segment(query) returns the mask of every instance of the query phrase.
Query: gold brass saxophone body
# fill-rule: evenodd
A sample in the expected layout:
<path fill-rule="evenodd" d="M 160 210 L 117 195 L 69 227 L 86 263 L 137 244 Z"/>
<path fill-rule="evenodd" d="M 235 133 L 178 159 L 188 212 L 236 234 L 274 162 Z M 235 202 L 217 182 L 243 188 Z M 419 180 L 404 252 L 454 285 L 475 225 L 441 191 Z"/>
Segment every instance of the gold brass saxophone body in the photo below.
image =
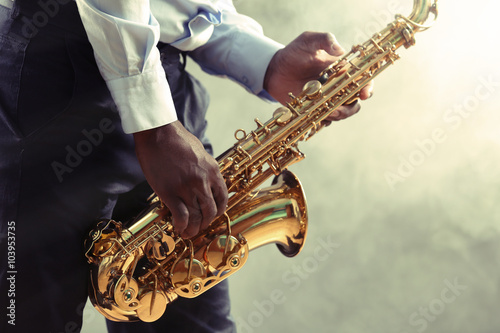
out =
<path fill-rule="evenodd" d="M 156 195 L 152 195 L 149 206 L 136 217 L 125 224 L 111 220 L 100 221 L 85 241 L 86 256 L 90 264 L 90 299 L 99 312 L 114 321 L 154 321 L 164 313 L 167 305 L 179 296 L 190 298 L 196 297 L 237 271 L 244 265 L 251 250 L 266 244 L 275 243 L 284 255 L 291 257 L 299 253 L 304 244 L 307 231 L 307 213 L 305 195 L 299 180 L 286 167 L 306 157 L 298 148 L 299 142 L 310 138 L 323 127 L 322 122 L 339 107 L 356 99 L 360 91 L 366 84 L 399 58 L 395 51 L 402 46 L 409 47 L 415 44 L 414 34 L 430 27 L 427 23 L 431 14 L 437 19 L 437 0 L 414 0 L 413 12 L 407 17 L 397 15 L 395 21 L 364 43 L 353 47 L 351 51 L 323 71 L 319 79 L 309 82 L 298 96 L 292 96 L 288 104 L 277 109 L 270 120 L 264 123 L 256 119 L 257 129 L 248 133 L 240 129 L 235 134 L 237 142 L 217 159 L 221 173 L 226 181 L 229 197 L 226 213 L 213 221 L 209 227 L 190 239 L 183 239 L 174 230 L 170 213 Z M 260 189 L 261 184 L 275 175 L 272 186 Z"/>

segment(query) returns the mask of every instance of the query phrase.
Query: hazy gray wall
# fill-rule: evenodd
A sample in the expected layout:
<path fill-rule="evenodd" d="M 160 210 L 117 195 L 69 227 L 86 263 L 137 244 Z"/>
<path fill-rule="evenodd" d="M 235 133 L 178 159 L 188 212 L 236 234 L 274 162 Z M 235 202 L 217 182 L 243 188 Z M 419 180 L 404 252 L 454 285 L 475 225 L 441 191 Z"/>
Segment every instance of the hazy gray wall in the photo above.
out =
<path fill-rule="evenodd" d="M 252 252 L 246 266 L 230 279 L 234 316 L 242 332 L 378 332 L 382 333 L 445 332 L 500 332 L 499 299 L 500 255 L 499 232 L 500 173 L 497 165 L 500 160 L 499 106 L 500 102 L 500 60 L 498 42 L 500 5 L 495 0 L 440 0 L 440 17 L 434 28 L 418 35 L 415 47 L 400 52 L 402 59 L 378 78 L 373 98 L 363 103 L 362 112 L 350 119 L 334 124 L 302 146 L 308 158 L 291 168 L 300 178 L 307 193 L 310 218 L 308 240 L 302 254 L 292 259 L 282 257 L 273 245 Z M 285 44 L 305 30 L 332 31 L 345 48 L 363 41 L 390 20 L 396 12 L 408 15 L 412 6 L 411 0 L 301 0 L 240 0 L 235 3 L 239 10 L 257 19 L 263 26 L 266 34 Z M 209 132 L 218 154 L 234 143 L 233 134 L 237 128 L 254 129 L 253 118 L 267 119 L 276 106 L 261 102 L 227 80 L 200 75 L 211 91 L 212 101 L 209 117 Z M 102 329 L 102 319 L 89 311 L 85 316 L 88 332 Z"/>

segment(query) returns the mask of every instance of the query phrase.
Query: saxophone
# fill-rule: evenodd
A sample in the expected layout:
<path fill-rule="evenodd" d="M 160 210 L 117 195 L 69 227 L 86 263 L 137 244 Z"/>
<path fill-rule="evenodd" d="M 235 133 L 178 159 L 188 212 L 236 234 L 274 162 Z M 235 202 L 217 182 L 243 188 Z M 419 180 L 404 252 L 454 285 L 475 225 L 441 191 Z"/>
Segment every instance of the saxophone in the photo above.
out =
<path fill-rule="evenodd" d="M 354 46 L 350 52 L 324 70 L 318 79 L 308 82 L 298 96 L 290 95 L 290 102 L 276 110 L 270 120 L 264 123 L 255 119 L 258 128 L 248 133 L 241 129 L 235 132 L 236 144 L 216 159 L 227 186 L 229 198 L 226 212 L 211 223 L 209 227 L 190 239 L 183 239 L 174 230 L 170 213 L 155 194 L 150 197 L 148 207 L 126 224 L 112 220 L 101 220 L 89 234 L 84 245 L 90 268 L 89 296 L 96 309 L 109 319 L 116 321 L 154 321 L 161 317 L 169 303 L 180 297 L 192 298 L 201 294 L 240 269 L 245 263 L 251 250 L 273 242 L 285 256 L 292 257 L 299 253 L 305 242 L 307 230 L 307 212 L 305 195 L 300 182 L 287 168 L 305 157 L 298 147 L 299 142 L 310 138 L 323 128 L 325 119 L 343 104 L 350 103 L 357 99 L 360 91 L 365 85 L 400 57 L 395 51 L 402 46 L 407 48 L 415 44 L 414 34 L 430 27 L 427 23 L 431 14 L 437 19 L 437 0 L 414 0 L 413 10 L 407 18 L 397 14 L 395 21 L 361 45 Z M 261 185 L 274 175 L 271 186 L 260 189 Z"/>

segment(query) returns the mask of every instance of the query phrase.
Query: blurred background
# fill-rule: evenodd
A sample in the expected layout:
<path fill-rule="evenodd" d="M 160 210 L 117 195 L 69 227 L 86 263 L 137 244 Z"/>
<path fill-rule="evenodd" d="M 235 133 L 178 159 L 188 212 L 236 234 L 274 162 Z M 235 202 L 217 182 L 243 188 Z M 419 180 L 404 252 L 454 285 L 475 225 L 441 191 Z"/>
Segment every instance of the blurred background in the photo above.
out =
<path fill-rule="evenodd" d="M 291 259 L 283 256 L 271 245 L 253 251 L 245 267 L 230 278 L 233 314 L 240 332 L 323 332 L 362 333 L 466 332 L 483 333 L 500 332 L 500 147 L 500 60 L 498 43 L 500 2 L 492 0 L 439 0 L 440 16 L 434 27 L 416 36 L 417 44 L 410 49 L 400 51 L 401 59 L 376 79 L 374 96 L 363 104 L 359 114 L 331 126 L 300 147 L 308 158 L 290 168 L 301 179 L 307 195 L 309 214 L 308 238 L 302 253 Z M 396 13 L 410 14 L 413 4 L 411 0 L 272 0 L 235 0 L 236 9 L 260 21 L 267 35 L 285 45 L 305 30 L 333 32 L 345 48 L 364 41 L 391 21 Z M 210 90 L 212 101 L 209 113 L 209 132 L 217 156 L 234 143 L 234 131 L 239 128 L 249 130 L 255 127 L 253 119 L 267 120 L 277 106 L 259 100 L 232 82 L 203 74 L 191 61 L 191 69 Z M 105 331 L 102 317 L 89 307 L 84 316 L 84 333 Z"/>

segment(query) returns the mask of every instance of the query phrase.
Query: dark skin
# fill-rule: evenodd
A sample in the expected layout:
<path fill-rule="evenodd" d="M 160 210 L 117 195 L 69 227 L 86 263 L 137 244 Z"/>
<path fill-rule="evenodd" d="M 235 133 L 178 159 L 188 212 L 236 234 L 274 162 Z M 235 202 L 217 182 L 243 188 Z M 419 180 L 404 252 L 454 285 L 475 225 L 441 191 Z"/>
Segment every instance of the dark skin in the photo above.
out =
<path fill-rule="evenodd" d="M 134 133 L 136 152 L 146 178 L 153 189 L 163 202 L 172 212 L 174 229 L 184 238 L 192 237 L 205 228 L 218 216 L 223 214 L 227 205 L 228 195 L 224 180 L 219 171 L 217 163 L 213 157 L 206 153 L 200 141 L 185 129 L 177 120 L 176 122 L 153 129 Z M 283 104 L 289 101 L 288 92 L 298 95 L 306 82 L 317 78 L 320 72 L 345 53 L 332 34 L 323 33 L 305 32 L 274 55 L 267 69 L 263 88 L 278 101 Z M 344 119 L 358 112 L 361 105 L 357 102 L 350 105 L 343 106 L 337 110 L 328 118 L 328 122 Z M 363 101 L 371 96 L 373 88 L 371 84 L 362 89 L 359 97 Z"/>
<path fill-rule="evenodd" d="M 153 189 L 163 202 L 171 211 L 175 230 L 186 238 L 194 236 L 201 229 L 205 229 L 215 217 L 224 213 L 227 202 L 227 190 L 215 159 L 205 151 L 203 146 L 199 140 L 184 128 L 180 122 L 176 122 L 157 128 L 145 131 L 134 133 L 134 138 L 136 146 L 136 153 L 147 180 Z"/>

